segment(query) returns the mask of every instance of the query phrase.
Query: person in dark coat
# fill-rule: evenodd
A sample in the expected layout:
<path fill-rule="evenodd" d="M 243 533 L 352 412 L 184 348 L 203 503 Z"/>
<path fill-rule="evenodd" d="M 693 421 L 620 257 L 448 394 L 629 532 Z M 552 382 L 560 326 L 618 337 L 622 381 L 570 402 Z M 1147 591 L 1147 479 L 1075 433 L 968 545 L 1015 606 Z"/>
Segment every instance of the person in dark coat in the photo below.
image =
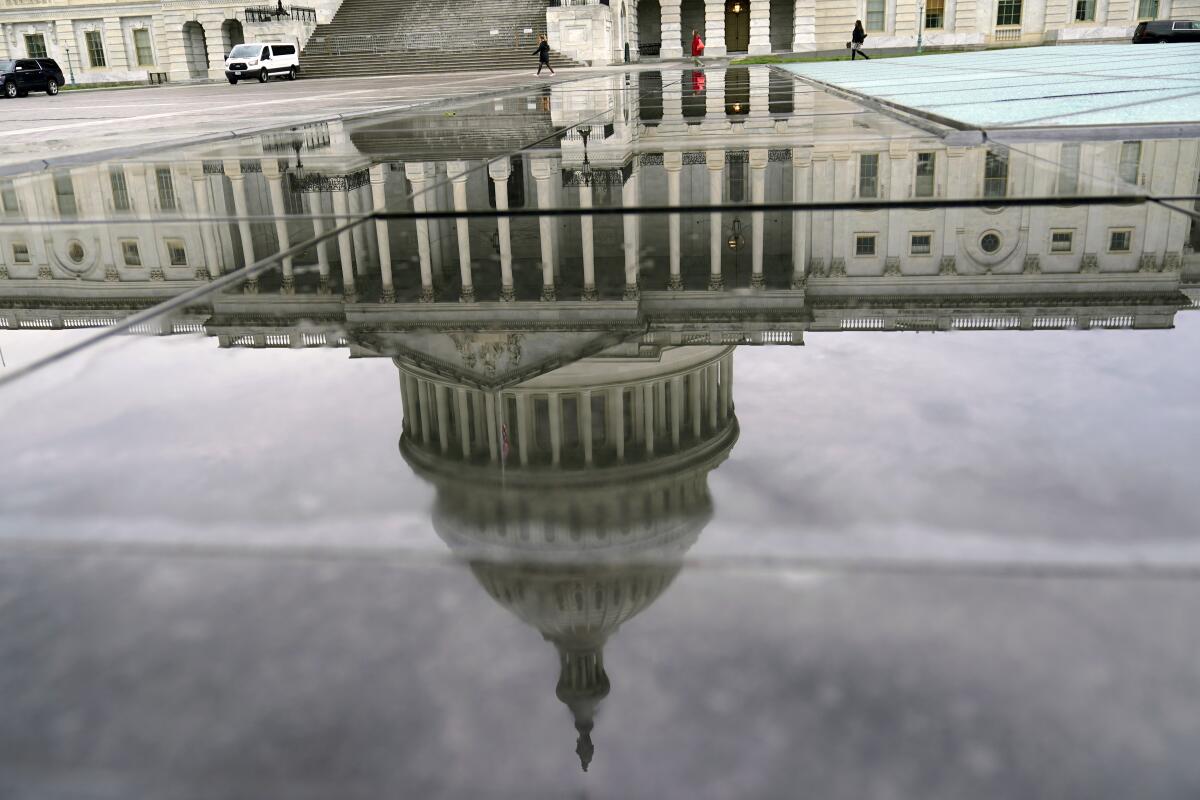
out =
<path fill-rule="evenodd" d="M 537 48 L 533 53 L 539 57 L 539 66 L 536 74 L 540 75 L 543 67 L 549 69 L 551 76 L 556 73 L 550 65 L 550 47 L 544 34 L 539 36 L 539 44 Z"/>
<path fill-rule="evenodd" d="M 852 51 L 851 60 L 854 60 L 856 56 L 861 56 L 869 61 L 869 57 L 861 49 L 867 35 L 863 27 L 861 20 L 856 20 L 852 33 L 852 37 L 851 41 L 848 45 Z"/>

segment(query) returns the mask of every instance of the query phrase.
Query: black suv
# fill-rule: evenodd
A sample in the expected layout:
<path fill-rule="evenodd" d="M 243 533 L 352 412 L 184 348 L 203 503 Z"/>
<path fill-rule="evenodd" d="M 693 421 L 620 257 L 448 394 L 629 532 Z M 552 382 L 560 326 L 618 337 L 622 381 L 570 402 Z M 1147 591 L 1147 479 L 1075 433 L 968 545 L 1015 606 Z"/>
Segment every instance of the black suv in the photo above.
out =
<path fill-rule="evenodd" d="M 1132 43 L 1200 42 L 1200 22 L 1188 20 L 1160 20 L 1139 23 L 1132 38 Z"/>
<path fill-rule="evenodd" d="M 44 91 L 50 96 L 56 96 L 64 82 L 64 74 L 55 60 L 46 58 L 32 59 L 0 60 L 0 95 L 7 98 L 22 97 L 33 91 Z"/>

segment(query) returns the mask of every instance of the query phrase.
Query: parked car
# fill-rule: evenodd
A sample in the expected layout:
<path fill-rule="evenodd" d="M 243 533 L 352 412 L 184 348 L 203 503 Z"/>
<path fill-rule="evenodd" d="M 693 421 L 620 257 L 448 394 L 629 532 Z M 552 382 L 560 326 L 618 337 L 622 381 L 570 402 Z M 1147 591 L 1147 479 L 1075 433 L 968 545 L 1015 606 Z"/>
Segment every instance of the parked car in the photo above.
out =
<path fill-rule="evenodd" d="M 1200 22 L 1188 20 L 1158 20 L 1138 23 L 1132 38 L 1132 43 L 1200 42 Z"/>
<path fill-rule="evenodd" d="M 247 43 L 236 45 L 225 60 L 225 73 L 230 84 L 235 84 L 241 79 L 256 79 L 263 83 L 267 82 L 271 76 L 283 76 L 290 80 L 295 80 L 299 68 L 298 49 L 295 44 L 283 42 L 264 42 L 262 43 Z"/>
<path fill-rule="evenodd" d="M 0 95 L 7 98 L 24 97 L 31 91 L 45 92 L 49 96 L 56 96 L 65 81 L 63 73 L 57 62 L 52 59 L 33 59 L 0 60 Z"/>

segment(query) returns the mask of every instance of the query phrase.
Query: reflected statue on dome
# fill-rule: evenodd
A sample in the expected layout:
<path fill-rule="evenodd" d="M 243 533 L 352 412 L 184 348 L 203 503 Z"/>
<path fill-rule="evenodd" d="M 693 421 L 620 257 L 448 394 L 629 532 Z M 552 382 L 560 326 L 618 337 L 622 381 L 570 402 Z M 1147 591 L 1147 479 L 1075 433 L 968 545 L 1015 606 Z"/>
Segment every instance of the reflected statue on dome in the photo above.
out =
<path fill-rule="evenodd" d="M 405 414 L 400 449 L 409 465 L 438 489 L 433 518 L 435 530 L 494 600 L 539 632 L 556 647 L 561 667 L 555 695 L 570 709 L 577 733 L 576 753 L 585 772 L 595 754 L 591 735 L 599 705 L 611 689 L 602 648 L 622 624 L 647 608 L 668 588 L 713 511 L 706 478 L 728 455 L 739 433 L 732 405 L 732 346 L 658 347 L 620 345 L 501 390 L 476 389 L 398 358 Z"/>

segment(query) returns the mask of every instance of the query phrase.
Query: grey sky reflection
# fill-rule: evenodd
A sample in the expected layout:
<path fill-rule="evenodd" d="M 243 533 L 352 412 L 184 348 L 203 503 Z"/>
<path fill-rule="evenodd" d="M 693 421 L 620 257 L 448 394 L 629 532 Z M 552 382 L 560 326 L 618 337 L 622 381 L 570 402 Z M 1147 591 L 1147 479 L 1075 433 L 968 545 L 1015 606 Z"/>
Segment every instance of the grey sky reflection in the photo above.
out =
<path fill-rule="evenodd" d="M 805 348 L 742 347 L 735 352 L 733 392 L 743 433 L 729 460 L 710 476 L 716 515 L 692 554 L 766 554 L 867 547 L 914 554 L 936 546 L 1030 547 L 1042 543 L 1138 546 L 1171 539 L 1180 546 L 1200 525 L 1188 485 L 1197 457 L 1197 371 L 1187 368 L 1200 339 L 1200 325 L 1185 313 L 1173 332 L 1141 331 L 809 335 Z M 386 359 L 349 360 L 339 351 L 217 350 L 210 339 L 141 339 L 106 353 L 61 381 L 7 393 L 5 417 L 22 421 L 5 432 L 10 460 L 0 530 L 9 535 L 123 536 L 163 539 L 397 544 L 439 548 L 428 522 L 431 493 L 403 462 L 396 448 L 403 414 L 396 372 Z M 6 352 L 29 346 L 20 341 L 29 333 L 5 336 Z"/>

